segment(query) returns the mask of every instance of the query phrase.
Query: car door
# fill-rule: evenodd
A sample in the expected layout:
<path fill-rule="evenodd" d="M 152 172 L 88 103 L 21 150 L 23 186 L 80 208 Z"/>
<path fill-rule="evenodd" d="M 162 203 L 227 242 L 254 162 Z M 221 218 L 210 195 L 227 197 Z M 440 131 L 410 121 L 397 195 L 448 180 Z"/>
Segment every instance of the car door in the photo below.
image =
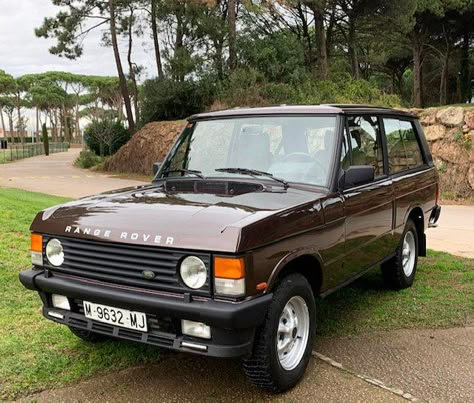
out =
<path fill-rule="evenodd" d="M 348 166 L 363 165 L 372 165 L 375 169 L 375 179 L 369 183 L 349 187 L 342 190 L 345 215 L 345 253 L 346 257 L 345 270 L 346 276 L 354 276 L 384 259 L 389 252 L 392 241 L 393 209 L 393 196 L 392 181 L 388 175 L 381 120 L 377 115 L 347 115 L 345 129 L 349 147 L 348 153 L 342 160 L 342 168 L 346 170 Z"/>

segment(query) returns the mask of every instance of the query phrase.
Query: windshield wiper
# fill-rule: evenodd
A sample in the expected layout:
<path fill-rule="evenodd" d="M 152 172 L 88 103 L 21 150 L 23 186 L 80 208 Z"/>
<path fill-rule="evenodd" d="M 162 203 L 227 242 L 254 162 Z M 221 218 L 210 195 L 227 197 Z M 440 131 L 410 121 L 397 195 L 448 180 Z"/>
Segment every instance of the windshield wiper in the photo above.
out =
<path fill-rule="evenodd" d="M 205 178 L 202 174 L 202 172 L 198 170 L 182 169 L 169 169 L 171 170 L 167 170 L 162 173 L 163 175 L 167 175 L 171 173 L 181 173 L 194 175 L 202 179 L 206 179 Z"/>
<path fill-rule="evenodd" d="M 256 176 L 264 176 L 272 179 L 282 184 L 283 184 L 284 189 L 286 190 L 289 186 L 288 182 L 283 179 L 275 177 L 274 175 L 268 172 L 261 171 L 253 169 L 245 168 L 217 168 L 219 169 L 215 169 L 215 171 L 220 172 L 233 173 L 238 174 L 242 174 L 251 176 L 255 177 Z"/>

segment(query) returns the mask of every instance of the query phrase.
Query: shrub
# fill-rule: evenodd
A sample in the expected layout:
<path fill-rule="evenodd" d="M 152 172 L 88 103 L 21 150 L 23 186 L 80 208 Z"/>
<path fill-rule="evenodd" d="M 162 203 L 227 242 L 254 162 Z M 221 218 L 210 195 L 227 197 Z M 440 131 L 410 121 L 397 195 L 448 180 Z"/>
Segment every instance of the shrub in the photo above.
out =
<path fill-rule="evenodd" d="M 97 155 L 104 156 L 112 155 L 123 145 L 130 139 L 130 134 L 120 121 L 104 120 L 95 120 L 84 129 L 84 139 L 89 148 Z"/>
<path fill-rule="evenodd" d="M 98 156 L 92 151 L 87 150 L 85 151 L 81 151 L 78 158 L 77 159 L 74 164 L 77 167 L 81 168 L 88 169 L 97 165 L 103 162 L 103 158 Z"/>
<path fill-rule="evenodd" d="M 154 121 L 181 119 L 193 114 L 203 111 L 207 105 L 211 104 L 214 91 L 213 84 L 210 80 L 205 79 L 198 82 L 190 80 L 180 82 L 164 79 L 152 79 L 145 82 L 143 87 L 142 102 L 142 123 L 145 124 Z"/>

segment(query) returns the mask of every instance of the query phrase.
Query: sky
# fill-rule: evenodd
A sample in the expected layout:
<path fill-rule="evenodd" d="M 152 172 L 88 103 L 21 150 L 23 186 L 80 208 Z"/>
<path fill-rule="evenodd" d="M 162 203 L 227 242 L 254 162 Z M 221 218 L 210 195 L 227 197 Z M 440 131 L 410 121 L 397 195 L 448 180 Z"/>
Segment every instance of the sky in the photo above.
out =
<path fill-rule="evenodd" d="M 55 43 L 50 39 L 37 38 L 34 33 L 34 29 L 42 24 L 44 17 L 55 15 L 60 8 L 53 5 L 51 0 L 0 0 L 0 68 L 15 77 L 30 73 L 38 73 L 48 71 L 66 71 L 80 74 L 103 75 L 117 75 L 113 56 L 112 49 L 100 45 L 101 31 L 91 33 L 84 42 L 84 51 L 82 56 L 74 61 L 49 54 L 48 48 Z M 147 72 L 153 74 L 153 58 L 150 40 L 145 45 L 142 38 L 136 40 L 134 59 L 138 64 L 144 66 Z M 126 62 L 125 54 L 123 55 L 122 63 Z"/>

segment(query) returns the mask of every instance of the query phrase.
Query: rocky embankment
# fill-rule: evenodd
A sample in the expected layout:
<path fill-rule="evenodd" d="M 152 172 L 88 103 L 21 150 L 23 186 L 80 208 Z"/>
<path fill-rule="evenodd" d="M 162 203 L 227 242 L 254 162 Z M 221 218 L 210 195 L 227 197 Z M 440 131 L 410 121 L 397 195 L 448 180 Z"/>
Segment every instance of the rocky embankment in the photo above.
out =
<path fill-rule="evenodd" d="M 418 115 L 424 128 L 425 134 L 431 148 L 435 163 L 439 171 L 442 193 L 450 198 L 474 198 L 474 107 L 448 107 L 446 108 L 430 108 L 422 110 L 410 110 Z"/>

